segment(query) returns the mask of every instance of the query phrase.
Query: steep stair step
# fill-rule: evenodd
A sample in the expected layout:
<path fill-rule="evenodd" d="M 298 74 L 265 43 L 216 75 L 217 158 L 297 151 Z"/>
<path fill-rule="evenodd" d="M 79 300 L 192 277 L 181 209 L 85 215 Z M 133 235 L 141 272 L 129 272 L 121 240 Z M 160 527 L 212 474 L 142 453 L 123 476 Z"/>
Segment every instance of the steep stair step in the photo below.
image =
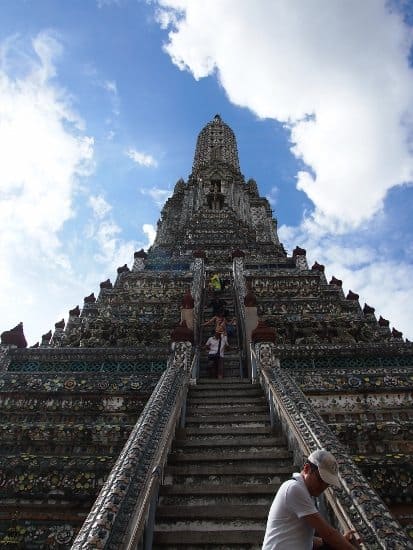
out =
<path fill-rule="evenodd" d="M 283 436 L 278 436 L 276 431 L 269 426 L 260 426 L 242 427 L 238 426 L 234 427 L 230 426 L 214 426 L 209 428 L 195 427 L 186 427 L 185 432 L 186 436 L 197 436 L 214 435 L 219 436 L 226 435 L 230 436 L 235 435 L 246 435 L 244 436 L 259 434 L 266 434 L 269 436 L 275 435 L 281 439 Z"/>
<path fill-rule="evenodd" d="M 248 388 L 228 388 L 224 386 L 224 387 L 206 389 L 204 388 L 190 389 L 188 394 L 191 400 L 195 400 L 197 402 L 202 399 L 222 399 L 226 397 L 233 399 L 263 399 L 262 392 L 255 390 L 251 390 Z"/>
<path fill-rule="evenodd" d="M 213 406 L 209 407 L 206 405 L 204 406 L 192 407 L 188 407 L 187 411 L 188 417 L 196 417 L 203 418 L 219 416 L 225 417 L 227 415 L 234 415 L 238 414 L 242 417 L 248 415 L 254 415 L 255 418 L 261 414 L 266 414 L 268 408 L 264 407 L 244 406 L 239 406 L 235 405 L 226 407 L 215 407 Z"/>
<path fill-rule="evenodd" d="M 205 415 L 207 414 L 192 416 L 188 415 L 186 420 L 187 424 L 202 423 L 219 423 L 223 424 L 234 423 L 250 423 L 265 422 L 269 424 L 268 414 L 255 414 L 253 415 L 249 412 L 248 414 L 238 415 L 230 415 L 228 414 L 224 416 L 220 415 Z"/>
<path fill-rule="evenodd" d="M 259 463 L 251 464 L 250 462 L 246 464 L 239 463 L 221 464 L 223 463 L 202 465 L 196 464 L 185 464 L 184 469 L 182 465 L 168 465 L 164 472 L 168 475 L 194 475 L 245 475 L 250 474 L 254 475 L 269 474 L 274 475 L 291 473 L 291 465 L 276 465 L 273 460 L 266 463 Z"/>
<path fill-rule="evenodd" d="M 277 460 L 291 458 L 291 453 L 285 449 L 278 449 L 271 450 L 266 450 L 248 451 L 240 452 L 239 450 L 232 452 L 224 449 L 220 452 L 201 452 L 183 453 L 174 452 L 170 454 L 169 460 L 171 464 L 186 462 L 193 462 L 195 461 L 199 463 L 204 462 L 222 461 L 226 462 L 252 460 Z"/>
<path fill-rule="evenodd" d="M 262 527 L 255 525 L 244 525 L 244 529 L 226 528 L 225 524 L 211 525 L 206 524 L 202 530 L 202 526 L 196 526 L 192 529 L 178 530 L 171 530 L 168 524 L 166 531 L 156 530 L 154 537 L 154 544 L 164 545 L 178 544 L 177 548 L 181 548 L 187 545 L 200 544 L 205 545 L 207 540 L 208 548 L 212 548 L 216 549 L 220 547 L 219 545 L 238 544 L 254 544 L 258 545 L 262 544 L 263 536 L 263 531 Z"/>
<path fill-rule="evenodd" d="M 227 494 L 207 495 L 177 495 L 161 496 L 158 505 L 171 507 L 182 506 L 192 506 L 196 507 L 201 506 L 207 506 L 211 508 L 222 506 L 255 506 L 257 505 L 266 507 L 267 514 L 275 495 L 273 494 Z"/>
<path fill-rule="evenodd" d="M 160 495 L 198 495 L 202 496 L 213 495 L 223 495 L 232 494 L 236 495 L 257 494 L 268 494 L 273 495 L 279 489 L 279 484 L 227 484 L 211 485 L 201 484 L 181 485 L 175 484 L 177 485 L 163 485 L 160 490 Z"/>
<path fill-rule="evenodd" d="M 204 389 L 206 385 L 215 388 L 222 386 L 229 387 L 232 385 L 237 386 L 243 385 L 246 386 L 254 387 L 251 385 L 251 381 L 246 378 L 231 378 L 222 378 L 222 380 L 213 379 L 209 378 L 198 378 L 196 386 L 193 386 L 194 389 L 202 385 Z"/>
<path fill-rule="evenodd" d="M 157 514 L 161 521 L 165 518 L 186 519 L 215 519 L 219 520 L 230 519 L 257 519 L 266 520 L 268 513 L 268 505 L 232 505 L 207 506 L 187 506 L 183 505 L 177 506 L 166 506 L 160 505 L 157 509 Z"/>
<path fill-rule="evenodd" d="M 243 410 L 247 411 L 254 410 L 264 411 L 268 411 L 268 406 L 265 402 L 261 400 L 257 402 L 246 402 L 246 403 L 238 401 L 230 402 L 225 402 L 222 400 L 219 402 L 215 402 L 212 400 L 206 399 L 199 403 L 192 403 L 192 399 L 188 403 L 188 408 L 192 410 L 197 410 L 210 409 L 218 411 L 231 410 L 235 411 L 236 410 L 242 412 Z"/>
<path fill-rule="evenodd" d="M 174 443 L 174 447 L 187 448 L 200 448 L 204 447 L 209 449 L 212 447 L 247 447 L 251 446 L 278 447 L 284 442 L 283 438 L 279 438 L 269 437 L 265 438 L 261 437 L 247 437 L 249 438 L 231 437 L 226 438 L 220 437 L 207 437 L 209 438 L 197 439 L 189 439 L 182 441 L 179 440 Z"/>
<path fill-rule="evenodd" d="M 255 390 L 250 390 L 244 389 L 234 390 L 230 388 L 221 388 L 217 389 L 194 391 L 190 390 L 188 395 L 191 402 L 197 403 L 201 403 L 205 401 L 213 403 L 221 403 L 225 402 L 230 403 L 265 403 L 266 400 L 262 393 Z"/>
<path fill-rule="evenodd" d="M 225 377 L 219 381 L 224 383 L 221 385 L 216 385 L 212 383 L 208 384 L 206 383 L 191 387 L 190 392 L 191 398 L 197 399 L 198 398 L 221 397 L 237 397 L 244 398 L 242 397 L 265 398 L 261 389 L 240 384 L 236 385 L 231 382 L 227 386 L 224 381 L 229 377 Z M 210 378 L 208 379 L 212 382 L 218 379 Z M 244 379 L 239 378 L 240 381 Z"/>
<path fill-rule="evenodd" d="M 233 399 L 238 398 L 263 398 L 262 393 L 259 389 L 244 387 L 240 386 L 235 388 L 231 386 L 206 386 L 194 387 L 190 388 L 189 394 L 190 398 L 196 400 L 200 399 L 232 397 Z"/>
<path fill-rule="evenodd" d="M 245 393 L 238 395 L 231 391 L 227 389 L 227 396 L 223 395 L 221 396 L 213 395 L 212 393 L 208 395 L 200 395 L 195 397 L 190 394 L 190 402 L 191 406 L 198 404 L 218 405 L 235 404 L 254 404 L 263 405 L 267 406 L 265 398 L 260 395 L 249 395 Z"/>
<path fill-rule="evenodd" d="M 171 473 L 165 476 L 165 481 L 168 485 L 177 484 L 184 485 L 193 483 L 207 487 L 213 485 L 217 486 L 224 485 L 236 485 L 243 484 L 247 485 L 258 484 L 263 484 L 267 483 L 272 485 L 275 484 L 279 485 L 291 477 L 291 469 L 285 472 L 270 472 L 250 474 L 235 473 L 215 474 L 193 474 L 188 475 L 184 473 Z"/>

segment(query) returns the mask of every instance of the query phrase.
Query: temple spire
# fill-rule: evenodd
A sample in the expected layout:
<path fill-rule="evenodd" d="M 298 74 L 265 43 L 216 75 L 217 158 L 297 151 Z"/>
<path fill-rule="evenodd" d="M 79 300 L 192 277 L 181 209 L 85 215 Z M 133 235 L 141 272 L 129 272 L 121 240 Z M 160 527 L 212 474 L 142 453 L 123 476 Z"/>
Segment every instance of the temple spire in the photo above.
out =
<path fill-rule="evenodd" d="M 227 124 L 223 122 L 219 114 L 216 114 L 214 118 L 203 128 L 199 134 L 197 142 L 193 165 L 193 174 L 213 163 L 223 163 L 239 173 L 240 171 L 236 139 L 233 131 Z"/>

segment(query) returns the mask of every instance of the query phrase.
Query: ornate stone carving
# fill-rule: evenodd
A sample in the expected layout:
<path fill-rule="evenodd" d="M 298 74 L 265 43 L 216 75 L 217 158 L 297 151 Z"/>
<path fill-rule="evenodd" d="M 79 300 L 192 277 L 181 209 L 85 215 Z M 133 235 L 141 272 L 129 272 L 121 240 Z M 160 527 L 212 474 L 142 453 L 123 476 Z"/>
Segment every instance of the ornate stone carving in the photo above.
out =
<path fill-rule="evenodd" d="M 375 309 L 376 308 L 371 307 L 365 303 L 364 306 L 363 311 L 364 315 L 374 315 Z"/>
<path fill-rule="evenodd" d="M 380 317 L 378 322 L 379 326 L 384 327 L 389 327 L 389 321 L 385 319 L 381 316 Z"/>
<path fill-rule="evenodd" d="M 85 509 L 92 504 L 127 435 L 161 376 L 163 389 L 157 392 L 124 452 L 84 529 L 93 537 L 86 540 L 95 548 L 107 542 L 107 548 L 121 548 L 124 529 L 147 487 L 151 461 L 160 448 L 167 450 L 171 435 L 165 440 L 162 428 L 168 420 L 174 398 L 183 390 L 192 346 L 180 342 L 192 337 L 191 322 L 195 344 L 199 344 L 206 270 L 228 275 L 232 262 L 235 311 L 244 372 L 251 372 L 248 358 L 250 334 L 258 325 L 258 314 L 266 329 L 258 328 L 256 338 L 275 342 L 255 344 L 259 364 L 271 369 L 271 386 L 287 391 L 282 411 L 278 409 L 285 425 L 292 416 L 298 433 L 310 450 L 316 437 L 335 446 L 337 440 L 324 426 L 328 424 L 366 476 L 362 481 L 350 468 L 344 471 L 348 490 L 341 498 L 347 511 L 354 505 L 389 548 L 397 548 L 401 540 L 396 532 L 394 543 L 385 538 L 389 518 L 378 506 L 378 519 L 363 502 L 371 497 L 361 484 L 369 482 L 391 506 L 400 499 L 408 503 L 411 477 L 407 470 L 412 447 L 411 422 L 407 417 L 412 380 L 413 348 L 382 316 L 377 322 L 373 308 L 366 305 L 362 311 L 354 292 L 344 296 L 342 282 L 334 277 L 327 283 L 323 266 L 316 262 L 309 270 L 304 249 L 296 247 L 290 257 L 277 237 L 277 223 L 266 198 L 260 197 L 255 180 L 245 180 L 239 169 L 236 141 L 231 129 L 217 116 L 200 132 L 192 172 L 186 182 L 181 177 L 162 210 L 155 241 L 148 251 L 135 251 L 132 271 L 125 265 L 119 268 L 114 286 L 109 279 L 101 283 L 98 299 L 87 297 L 81 314 L 78 306 L 70 311 L 66 326 L 61 322 L 42 338 L 41 348 L 17 349 L 10 345 L 0 347 L 0 380 L 1 440 L 16 451 L 9 460 L 0 460 L 0 485 L 9 499 L 32 499 L 52 485 L 73 505 L 73 499 L 84 499 Z M 77 527 L 56 520 L 52 530 L 34 519 L 27 530 L 39 546 L 58 545 L 69 548 Z M 366 535 L 367 547 L 376 548 L 370 532 L 354 511 L 347 512 Z M 175 352 L 167 375 L 163 375 L 171 346 Z M 170 334 L 181 318 L 188 325 L 177 327 L 172 345 Z M 298 449 L 289 432 L 290 443 L 297 456 Z M 317 425 L 316 412 L 322 415 L 324 424 Z M 182 303 L 182 296 L 190 288 L 191 296 Z M 7 483 L 1 475 L 1 466 L 7 470 Z M 248 280 L 254 300 L 245 287 Z M 388 539 L 394 532 L 394 525 L 390 525 Z M 192 355 L 195 367 L 198 354 Z"/>
<path fill-rule="evenodd" d="M 224 123 L 218 113 L 212 121 L 208 123 L 200 133 L 198 137 L 193 166 L 193 173 L 195 174 L 204 167 L 209 165 L 213 162 L 221 162 L 230 166 L 234 171 L 239 172 L 239 165 L 237 148 L 235 136 L 231 128 Z"/>
<path fill-rule="evenodd" d="M 133 272 L 142 271 L 145 267 L 145 263 L 148 256 L 146 252 L 142 249 L 141 250 L 134 253 L 134 261 L 132 269 Z"/>
<path fill-rule="evenodd" d="M 8 331 L 4 331 L 1 335 L 1 345 L 7 345 L 14 346 L 19 348 L 23 348 L 27 347 L 27 342 L 24 335 L 23 328 L 23 323 L 19 323 L 16 327 L 13 328 Z"/>
<path fill-rule="evenodd" d="M 244 305 L 247 307 L 254 307 L 257 305 L 257 301 L 256 297 L 252 291 L 252 290 L 249 289 L 246 294 L 244 300 Z"/>
<path fill-rule="evenodd" d="M 363 538 L 363 542 L 366 546 L 374 548 L 379 544 L 384 544 L 388 547 L 401 548 L 410 544 L 408 537 L 402 532 L 374 490 L 370 488 L 367 482 L 346 451 L 345 447 L 341 445 L 328 426 L 316 412 L 288 374 L 274 361 L 275 347 L 267 343 L 259 343 L 254 346 L 260 369 L 266 369 L 266 374 L 262 373 L 262 383 L 269 386 L 273 393 L 275 407 L 279 414 L 285 430 L 291 442 L 295 441 L 302 454 L 306 455 L 309 451 L 322 447 L 329 449 L 337 457 L 340 468 L 340 477 L 343 489 L 335 491 L 335 496 L 339 501 L 344 511 Z M 380 514 L 380 522 L 375 521 Z M 284 415 L 288 410 L 288 418 Z"/>
<path fill-rule="evenodd" d="M 296 247 L 293 251 L 292 256 L 295 261 L 296 265 L 297 268 L 301 270 L 308 270 L 308 265 L 306 257 L 306 250 L 297 246 Z"/>
<path fill-rule="evenodd" d="M 192 330 L 188 328 L 187 324 L 184 319 L 171 333 L 171 342 L 189 342 L 193 343 L 194 339 L 194 335 Z"/>
<path fill-rule="evenodd" d="M 323 273 L 324 273 L 325 267 L 324 265 L 320 264 L 317 262 L 315 262 L 311 268 L 311 270 L 315 271 L 319 271 Z"/>
<path fill-rule="evenodd" d="M 262 342 L 276 342 L 276 333 L 274 329 L 268 326 L 262 321 L 258 321 L 257 327 L 253 330 L 251 335 L 251 339 L 253 343 Z"/>
<path fill-rule="evenodd" d="M 107 280 L 100 283 L 100 289 L 103 290 L 110 290 L 114 287 L 113 286 L 111 282 L 110 279 L 107 279 Z"/>
<path fill-rule="evenodd" d="M 358 301 L 359 299 L 359 295 L 355 293 L 350 290 L 349 291 L 346 297 L 347 301 L 348 300 Z"/>
<path fill-rule="evenodd" d="M 73 550 L 113 547 L 121 547 L 126 537 L 130 515 L 140 510 L 137 495 L 143 496 L 142 489 L 152 473 L 156 458 L 162 450 L 162 445 L 169 433 L 164 431 L 168 425 L 168 421 L 176 415 L 183 393 L 184 385 L 188 383 L 190 348 L 187 344 L 177 343 L 169 367 L 159 382 L 131 434 L 123 450 L 73 545 Z"/>

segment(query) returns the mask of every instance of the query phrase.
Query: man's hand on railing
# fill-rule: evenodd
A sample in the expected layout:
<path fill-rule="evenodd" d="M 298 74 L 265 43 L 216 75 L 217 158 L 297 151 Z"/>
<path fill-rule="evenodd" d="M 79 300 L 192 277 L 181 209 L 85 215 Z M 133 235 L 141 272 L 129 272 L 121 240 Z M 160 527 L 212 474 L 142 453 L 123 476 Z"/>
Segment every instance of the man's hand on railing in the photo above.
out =
<path fill-rule="evenodd" d="M 361 549 L 361 540 L 355 530 L 351 530 L 346 532 L 343 536 L 346 540 L 348 542 L 355 548 Z M 334 546 L 332 546 L 327 543 L 320 537 L 315 536 L 313 540 L 313 549 L 322 550 L 332 550 Z"/>
<path fill-rule="evenodd" d="M 316 549 L 320 549 L 323 547 L 324 543 L 322 538 L 314 536 L 313 541 L 313 550 Z"/>
<path fill-rule="evenodd" d="M 359 537 L 356 531 L 352 530 L 351 530 L 349 531 L 348 531 L 343 535 L 346 540 L 356 548 L 361 548 L 361 545 L 362 541 Z"/>

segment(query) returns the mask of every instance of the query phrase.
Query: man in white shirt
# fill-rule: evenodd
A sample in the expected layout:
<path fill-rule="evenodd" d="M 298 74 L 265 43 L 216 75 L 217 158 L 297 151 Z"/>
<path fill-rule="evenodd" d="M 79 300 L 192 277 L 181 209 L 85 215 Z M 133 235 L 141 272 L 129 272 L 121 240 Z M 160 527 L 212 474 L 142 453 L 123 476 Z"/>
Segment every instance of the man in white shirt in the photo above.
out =
<path fill-rule="evenodd" d="M 330 486 L 340 487 L 338 476 L 338 465 L 333 455 L 322 448 L 310 454 L 301 472 L 293 474 L 293 478 L 283 483 L 278 491 L 270 509 L 262 550 L 309 550 L 320 547 L 326 542 L 331 548 L 342 550 L 350 550 L 355 548 L 349 541 L 353 539 L 353 531 L 349 531 L 344 536 L 329 524 L 317 510 L 313 497 L 317 497 Z M 319 537 L 313 537 L 316 530 Z"/>
<path fill-rule="evenodd" d="M 217 378 L 222 379 L 224 370 L 223 368 L 223 364 L 225 348 L 228 347 L 228 342 L 227 337 L 224 333 L 223 328 L 218 327 L 215 332 L 214 336 L 210 337 L 207 341 L 205 345 L 208 350 L 208 369 L 211 376 Z"/>

